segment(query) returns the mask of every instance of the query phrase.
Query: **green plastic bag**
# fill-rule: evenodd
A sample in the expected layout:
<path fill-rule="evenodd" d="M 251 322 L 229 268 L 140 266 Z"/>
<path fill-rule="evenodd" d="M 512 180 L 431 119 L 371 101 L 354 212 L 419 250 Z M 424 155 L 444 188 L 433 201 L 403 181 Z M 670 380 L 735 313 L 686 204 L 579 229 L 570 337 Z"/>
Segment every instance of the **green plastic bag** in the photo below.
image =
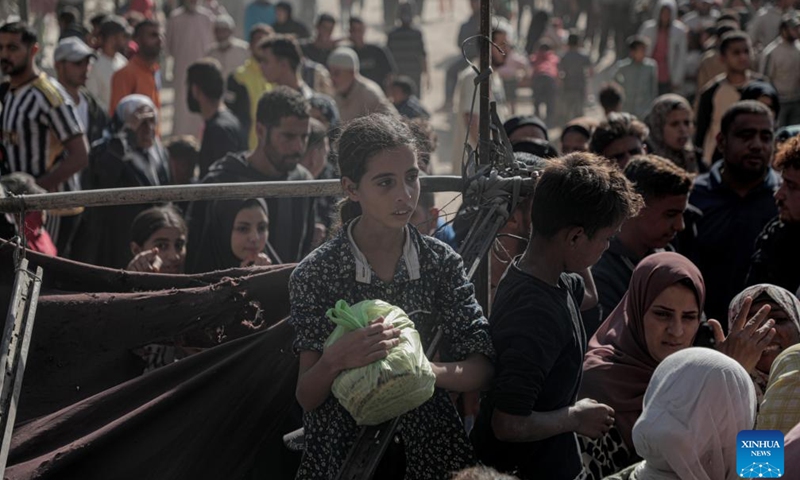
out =
<path fill-rule="evenodd" d="M 363 367 L 342 371 L 332 384 L 332 394 L 353 417 L 358 425 L 376 425 L 397 417 L 421 405 L 431 398 L 434 392 L 435 376 L 424 353 L 419 334 L 407 314 L 400 308 L 379 300 L 366 300 L 350 306 L 343 300 L 339 300 L 333 308 L 327 311 L 328 318 L 337 325 L 324 344 L 326 348 L 336 342 L 347 332 L 368 326 L 369 322 L 383 315 L 385 322 L 401 330 L 400 342 L 388 352 L 388 356 Z"/>

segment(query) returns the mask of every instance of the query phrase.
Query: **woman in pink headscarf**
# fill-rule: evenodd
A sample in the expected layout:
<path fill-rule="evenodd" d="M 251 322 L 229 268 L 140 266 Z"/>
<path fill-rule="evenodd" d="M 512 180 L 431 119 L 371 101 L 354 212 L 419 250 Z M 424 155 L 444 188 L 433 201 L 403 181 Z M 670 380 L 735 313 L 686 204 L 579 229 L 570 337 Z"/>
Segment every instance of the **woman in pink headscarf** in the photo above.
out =
<path fill-rule="evenodd" d="M 601 478 L 614 473 L 640 460 L 633 449 L 632 434 L 633 426 L 641 414 L 644 395 L 654 371 L 663 360 L 671 354 L 693 346 L 700 327 L 705 297 L 705 286 L 701 273 L 691 261 L 677 253 L 665 252 L 647 256 L 635 269 L 627 292 L 617 307 L 603 323 L 590 341 L 584 363 L 580 398 L 592 398 L 613 408 L 615 412 L 616 425 L 601 439 L 594 441 L 582 438 L 584 464 L 591 478 Z M 768 309 L 762 309 L 749 322 L 745 322 L 751 301 L 739 316 L 728 337 L 716 336 L 717 349 L 740 362 L 747 369 L 755 368 L 755 364 L 774 333 L 771 323 L 764 323 Z M 712 319 L 713 329 L 722 333 L 718 322 Z"/>

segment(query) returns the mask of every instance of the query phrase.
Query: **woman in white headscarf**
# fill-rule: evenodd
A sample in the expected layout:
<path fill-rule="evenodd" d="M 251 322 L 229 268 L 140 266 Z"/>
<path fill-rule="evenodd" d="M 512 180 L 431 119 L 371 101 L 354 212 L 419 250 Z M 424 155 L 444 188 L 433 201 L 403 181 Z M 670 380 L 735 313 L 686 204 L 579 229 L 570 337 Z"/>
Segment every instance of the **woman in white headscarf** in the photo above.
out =
<path fill-rule="evenodd" d="M 746 370 L 735 360 L 712 349 L 693 347 L 674 353 L 661 362 L 655 371 L 645 394 L 643 411 L 633 429 L 633 442 L 637 452 L 644 460 L 607 479 L 617 480 L 733 480 L 738 478 L 736 470 L 736 438 L 739 431 L 753 428 L 755 418 L 756 400 L 753 384 Z"/>

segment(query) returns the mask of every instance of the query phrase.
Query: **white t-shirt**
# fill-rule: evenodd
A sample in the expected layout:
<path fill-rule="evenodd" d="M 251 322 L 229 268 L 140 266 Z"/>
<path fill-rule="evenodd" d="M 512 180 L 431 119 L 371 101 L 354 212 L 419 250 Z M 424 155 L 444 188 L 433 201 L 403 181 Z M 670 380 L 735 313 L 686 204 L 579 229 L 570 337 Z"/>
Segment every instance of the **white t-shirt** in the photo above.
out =
<path fill-rule="evenodd" d="M 111 79 L 114 73 L 124 67 L 127 63 L 127 59 L 118 52 L 114 57 L 108 57 L 101 52 L 98 52 L 98 57 L 93 63 L 87 79 L 86 87 L 95 97 L 102 108 L 106 111 L 108 111 L 111 95 Z"/>

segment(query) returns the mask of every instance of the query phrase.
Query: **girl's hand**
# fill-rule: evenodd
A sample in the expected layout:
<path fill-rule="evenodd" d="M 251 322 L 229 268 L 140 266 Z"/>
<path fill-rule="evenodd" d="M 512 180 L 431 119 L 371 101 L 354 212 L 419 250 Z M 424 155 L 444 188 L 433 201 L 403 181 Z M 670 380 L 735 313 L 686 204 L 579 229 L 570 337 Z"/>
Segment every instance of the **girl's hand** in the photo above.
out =
<path fill-rule="evenodd" d="M 344 335 L 336 342 L 324 350 L 322 360 L 326 361 L 337 372 L 349 369 L 362 367 L 386 357 L 390 349 L 398 345 L 401 331 L 388 324 L 384 324 L 384 318 L 380 317 L 372 322 L 366 327 L 349 332 Z"/>
<path fill-rule="evenodd" d="M 158 248 L 154 248 L 154 249 L 143 251 L 136 255 L 130 262 L 126 268 L 129 271 L 133 271 L 151 273 L 159 273 L 164 261 L 160 257 Z"/>
<path fill-rule="evenodd" d="M 747 297 L 744 302 L 741 310 L 735 320 L 727 337 L 725 337 L 721 325 L 717 320 L 711 319 L 709 323 L 713 329 L 717 350 L 738 361 L 749 373 L 753 373 L 758 362 L 763 352 L 770 343 L 776 332 L 773 327 L 775 323 L 773 319 L 767 319 L 770 309 L 770 305 L 765 305 L 753 316 L 747 321 L 747 317 L 753 302 L 753 298 Z"/>
<path fill-rule="evenodd" d="M 266 254 L 262 252 L 256 255 L 249 256 L 242 261 L 240 265 L 242 268 L 254 266 L 267 266 L 272 265 L 272 262 Z"/>

